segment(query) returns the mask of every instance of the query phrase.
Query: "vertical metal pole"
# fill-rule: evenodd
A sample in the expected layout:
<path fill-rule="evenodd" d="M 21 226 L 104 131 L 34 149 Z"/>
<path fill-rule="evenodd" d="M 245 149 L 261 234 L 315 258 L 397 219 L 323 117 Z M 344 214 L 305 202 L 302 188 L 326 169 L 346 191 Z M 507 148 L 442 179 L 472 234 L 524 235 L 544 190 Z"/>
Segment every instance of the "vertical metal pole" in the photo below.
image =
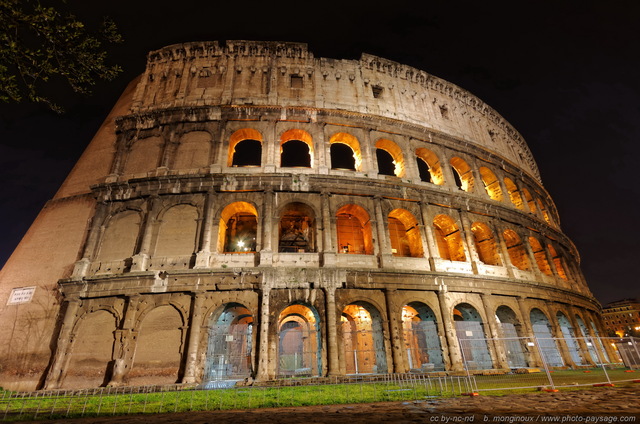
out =
<path fill-rule="evenodd" d="M 547 375 L 551 388 L 555 390 L 555 386 L 551 376 L 550 374 L 549 367 L 548 367 L 546 359 L 543 353 L 537 338 L 534 333 L 533 339 L 542 361 L 543 366 Z"/>

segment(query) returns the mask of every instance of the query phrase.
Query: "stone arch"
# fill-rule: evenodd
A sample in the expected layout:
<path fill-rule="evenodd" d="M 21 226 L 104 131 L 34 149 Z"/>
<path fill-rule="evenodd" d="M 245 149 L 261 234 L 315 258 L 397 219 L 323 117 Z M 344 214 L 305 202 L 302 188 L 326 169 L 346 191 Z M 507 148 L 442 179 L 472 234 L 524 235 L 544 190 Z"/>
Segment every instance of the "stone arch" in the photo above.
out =
<path fill-rule="evenodd" d="M 373 242 L 371 224 L 369 215 L 363 207 L 353 204 L 347 204 L 338 209 L 336 214 L 337 244 L 339 253 L 356 254 L 373 254 Z"/>
<path fill-rule="evenodd" d="M 389 213 L 387 218 L 388 224 L 388 228 L 392 251 L 393 256 L 416 257 L 423 257 L 424 253 L 418 221 L 412 213 L 405 209 L 398 208 L 393 210 Z"/>
<path fill-rule="evenodd" d="M 525 344 L 528 340 L 522 339 L 522 327 L 514 311 L 509 307 L 505 305 L 501 305 L 496 310 L 495 315 L 497 319 L 504 348 L 506 354 L 507 362 L 510 368 L 524 368 L 529 366 L 525 353 L 526 349 Z"/>
<path fill-rule="evenodd" d="M 530 212 L 535 214 L 537 212 L 537 208 L 534 200 L 532 196 L 527 188 L 523 187 L 521 190 L 525 200 L 529 208 Z"/>
<path fill-rule="evenodd" d="M 444 177 L 441 165 L 440 164 L 438 156 L 431 150 L 424 148 L 418 148 L 416 151 L 416 158 L 421 181 L 430 182 L 437 185 L 444 185 Z"/>
<path fill-rule="evenodd" d="M 470 166 L 462 158 L 458 157 L 454 157 L 450 159 L 450 164 L 452 168 L 455 181 L 458 188 L 466 192 L 473 192 L 474 186 L 474 179 L 472 170 Z"/>
<path fill-rule="evenodd" d="M 434 371 L 445 371 L 445 366 L 437 326 L 438 325 L 435 313 L 430 307 L 421 302 L 410 302 L 403 307 L 402 312 L 402 320 L 404 345 L 407 356 L 409 369 L 423 372 Z"/>
<path fill-rule="evenodd" d="M 72 334 L 71 356 L 66 369 L 65 377 L 60 388 L 96 387 L 108 385 L 111 375 L 115 343 L 115 333 L 119 321 L 118 316 L 111 311 L 101 308 L 87 312 L 81 316 L 75 324 Z"/>
<path fill-rule="evenodd" d="M 308 132 L 298 129 L 290 129 L 282 134 L 280 141 L 281 167 L 299 167 L 310 168 L 314 162 L 314 150 L 312 137 Z"/>
<path fill-rule="evenodd" d="M 479 222 L 475 222 L 470 226 L 474 237 L 474 240 L 480 261 L 486 264 L 497 266 L 501 265 L 501 261 L 498 252 L 497 244 L 492 231 L 485 223 Z"/>
<path fill-rule="evenodd" d="M 463 241 L 460 230 L 455 222 L 449 215 L 440 214 L 434 217 L 433 224 L 435 231 L 435 236 L 438 248 L 439 254 L 442 259 L 454 261 L 466 261 L 466 256 L 464 248 Z"/>
<path fill-rule="evenodd" d="M 132 367 L 128 377 L 132 385 L 165 384 L 171 384 L 179 382 L 182 361 L 184 318 L 183 311 L 172 304 L 164 304 L 147 309 L 139 321 L 136 348 Z"/>
<path fill-rule="evenodd" d="M 253 373 L 252 365 L 255 354 L 253 346 L 255 341 L 254 332 L 254 319 L 250 310 L 241 303 L 230 302 L 219 307 L 210 315 L 206 358 L 204 368 L 203 382 L 206 388 L 216 388 L 215 381 L 236 380 L 250 377 Z"/>
<path fill-rule="evenodd" d="M 362 301 L 349 303 L 342 311 L 342 343 L 344 365 L 347 374 L 387 373 L 387 359 L 383 328 L 383 318 L 378 309 L 370 303 Z"/>
<path fill-rule="evenodd" d="M 529 243 L 531 247 L 536 261 L 539 269 L 546 275 L 550 276 L 554 275 L 547 259 L 546 253 L 543 246 L 542 246 L 537 238 L 530 236 L 529 239 Z"/>
<path fill-rule="evenodd" d="M 505 176 L 504 180 L 503 180 L 510 199 L 512 204 L 521 210 L 525 209 L 523 200 L 519 190 L 516 184 L 509 178 Z"/>
<path fill-rule="evenodd" d="M 320 318 L 318 312 L 313 306 L 301 303 L 293 303 L 282 310 L 278 319 L 278 375 L 286 377 L 313 376 L 320 376 L 322 372 L 322 344 L 320 328 Z"/>
<path fill-rule="evenodd" d="M 284 206 L 280 211 L 279 230 L 279 252 L 292 253 L 304 253 L 316 251 L 316 234 L 315 213 L 313 209 L 305 203 L 299 202 L 291 202 Z"/>
<path fill-rule="evenodd" d="M 542 214 L 544 219 L 547 223 L 551 225 L 552 223 L 548 212 L 543 201 L 540 198 L 536 198 L 537 204 Z"/>
<path fill-rule="evenodd" d="M 212 139 L 210 133 L 203 131 L 193 131 L 185 134 L 180 138 L 180 142 L 177 147 L 173 164 L 173 169 L 194 169 L 207 167 L 210 165 L 211 143 Z"/>
<path fill-rule="evenodd" d="M 533 308 L 530 312 L 530 321 L 532 325 L 532 328 L 542 354 L 546 363 L 550 366 L 555 367 L 560 367 L 564 366 L 564 362 L 558 348 L 556 341 L 553 336 L 551 329 L 551 324 L 544 312 L 537 308 Z"/>
<path fill-rule="evenodd" d="M 587 359 L 592 363 L 596 364 L 600 362 L 596 349 L 595 341 L 591 338 L 587 339 L 589 337 L 589 333 L 586 325 L 583 319 L 579 314 L 575 314 L 574 317 L 577 324 L 577 335 L 582 338 L 586 340 L 586 344 L 588 352 L 589 357 Z"/>
<path fill-rule="evenodd" d="M 493 363 L 487 342 L 487 337 L 483 328 L 484 324 L 481 315 L 475 307 L 468 303 L 458 303 L 453 310 L 453 318 L 457 336 L 459 340 L 465 367 L 470 370 L 483 369 L 489 369 L 493 368 Z"/>
<path fill-rule="evenodd" d="M 375 143 L 376 155 L 378 159 L 378 173 L 386 175 L 390 175 L 402 178 L 405 176 L 405 168 L 404 157 L 401 148 L 393 141 L 386 139 L 380 139 Z M 381 159 L 386 161 L 388 159 L 382 159 L 384 156 L 384 152 L 390 156 L 393 166 L 392 174 L 385 169 L 381 169 Z"/>
<path fill-rule="evenodd" d="M 230 136 L 229 143 L 227 166 L 247 167 L 250 166 L 261 166 L 262 148 L 263 138 L 261 133 L 254 129 L 248 128 L 244 128 L 236 131 Z"/>
<path fill-rule="evenodd" d="M 526 251 L 518 234 L 514 231 L 510 229 L 506 229 L 503 233 L 503 236 L 511 264 L 517 268 L 524 271 L 530 271 L 530 266 Z"/>
<path fill-rule="evenodd" d="M 258 212 L 253 204 L 245 201 L 237 201 L 226 206 L 220 213 L 218 244 L 218 251 L 226 253 L 246 253 L 255 252 L 257 247 Z"/>
<path fill-rule="evenodd" d="M 129 147 L 123 169 L 122 174 L 126 175 L 131 174 L 146 173 L 155 170 L 160 165 L 161 155 L 164 144 L 164 141 L 161 137 L 153 136 L 134 141 Z"/>
<path fill-rule="evenodd" d="M 106 227 L 101 239 L 96 256 L 96 261 L 111 261 L 122 260 L 130 257 L 135 253 L 140 230 L 141 218 L 139 211 L 127 209 L 119 212 L 113 215 L 106 221 L 105 226 Z"/>
<path fill-rule="evenodd" d="M 583 358 L 583 354 L 579 346 L 578 340 L 576 339 L 575 330 L 566 315 L 559 310 L 556 314 L 556 318 L 558 322 L 560 329 L 572 360 L 577 365 L 582 365 L 586 363 Z"/>
<path fill-rule="evenodd" d="M 557 272 L 561 279 L 568 281 L 568 278 L 564 264 L 563 258 L 559 255 L 555 249 L 552 244 L 548 244 L 547 246 L 553 262 L 555 266 Z"/>
<path fill-rule="evenodd" d="M 480 167 L 479 172 L 487 193 L 492 200 L 500 201 L 500 202 L 504 201 L 503 192 L 498 179 L 494 173 L 489 168 L 485 167 Z"/>
<path fill-rule="evenodd" d="M 172 257 L 177 256 L 184 257 L 191 256 L 196 250 L 196 245 L 198 230 L 199 215 L 198 210 L 194 205 L 184 203 L 172 206 L 163 211 L 161 215 L 155 247 L 154 256 L 159 257 Z"/>
<path fill-rule="evenodd" d="M 332 169 L 347 169 L 361 171 L 362 169 L 362 154 L 359 142 L 357 138 L 350 134 L 342 132 L 338 132 L 330 137 L 330 147 L 331 165 Z"/>

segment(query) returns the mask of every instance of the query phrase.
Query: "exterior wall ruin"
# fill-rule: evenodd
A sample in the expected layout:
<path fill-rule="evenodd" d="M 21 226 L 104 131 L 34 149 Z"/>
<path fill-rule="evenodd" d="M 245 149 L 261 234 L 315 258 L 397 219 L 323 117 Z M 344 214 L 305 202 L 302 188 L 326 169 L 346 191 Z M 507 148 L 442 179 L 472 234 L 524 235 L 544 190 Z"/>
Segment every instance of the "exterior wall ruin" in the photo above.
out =
<path fill-rule="evenodd" d="M 511 330 L 517 337 L 533 337 L 537 320 L 547 317 L 550 334 L 559 337 L 581 328 L 578 317 L 590 335 L 601 330 L 598 305 L 581 274 L 577 249 L 562 232 L 555 205 L 543 186 L 529 150 L 519 134 L 492 109 L 464 90 L 419 70 L 365 54 L 359 61 L 316 58 L 299 43 L 229 41 L 225 43 L 196 43 L 172 46 L 150 53 L 145 73 L 129 88 L 54 199 L 45 208 L 0 275 L 2 335 L 5 341 L 0 384 L 8 388 L 70 388 L 111 384 L 205 383 L 218 380 L 266 380 L 279 377 L 460 370 L 463 354 L 458 336 L 496 338 Z M 534 353 L 526 353 L 525 364 L 515 365 L 500 343 L 487 343 L 478 366 L 506 370 L 520 366 L 541 366 Z M 37 286 L 31 303 L 7 303 L 14 289 Z M 576 359 L 562 343 L 558 348 L 565 366 L 587 365 L 589 358 Z M 41 251 L 57 253 L 43 265 Z M 37 345 L 25 339 L 39 333 Z M 29 319 L 38 330 L 26 329 Z"/>

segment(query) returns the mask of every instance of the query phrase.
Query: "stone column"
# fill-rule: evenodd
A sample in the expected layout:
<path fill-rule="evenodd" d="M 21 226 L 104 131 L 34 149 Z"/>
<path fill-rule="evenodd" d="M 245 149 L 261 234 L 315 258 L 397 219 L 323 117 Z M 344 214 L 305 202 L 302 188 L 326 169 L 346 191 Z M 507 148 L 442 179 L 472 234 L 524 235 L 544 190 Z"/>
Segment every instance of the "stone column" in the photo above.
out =
<path fill-rule="evenodd" d="M 274 218 L 273 220 L 274 210 L 275 195 L 272 189 L 267 189 L 264 193 L 264 200 L 262 220 L 262 248 L 260 252 L 260 266 L 271 266 L 273 258 L 273 245 L 272 247 L 273 236 Z"/>
<path fill-rule="evenodd" d="M 90 227 L 84 245 L 82 258 L 75 263 L 72 277 L 74 280 L 78 280 L 87 275 L 91 262 L 94 258 L 98 247 L 98 243 L 103 232 L 102 227 L 107 211 L 107 205 L 98 202 L 93 218 L 92 216 Z"/>
<path fill-rule="evenodd" d="M 200 244 L 200 248 L 196 255 L 196 260 L 195 269 L 202 268 L 208 268 L 211 254 L 211 244 L 213 224 L 213 211 L 215 203 L 216 193 L 212 190 L 207 193 L 204 208 L 204 218 L 202 228 Z"/>
<path fill-rule="evenodd" d="M 333 230 L 330 200 L 330 194 L 326 192 L 321 193 L 322 211 L 322 242 L 323 240 L 322 252 L 323 266 L 333 266 L 337 263 L 336 254 L 336 249 L 334 245 L 335 237 L 333 233 Z"/>
<path fill-rule="evenodd" d="M 553 336 L 555 339 L 561 355 L 566 365 L 572 368 L 577 367 L 571 356 L 563 334 L 561 330 L 560 326 L 557 321 L 557 317 L 551 313 L 551 308 L 547 301 L 547 314 L 549 317 L 549 324 L 550 324 Z"/>
<path fill-rule="evenodd" d="M 530 264 L 531 272 L 534 273 L 537 279 L 542 280 L 542 276 L 543 274 L 539 266 L 529 242 L 528 237 L 525 236 L 525 240 L 522 240 L 522 244 L 527 254 Z"/>
<path fill-rule="evenodd" d="M 398 328 L 402 326 L 398 321 L 398 317 L 402 310 L 402 306 L 398 304 L 396 300 L 397 294 L 397 290 L 387 289 L 385 291 L 385 297 L 387 310 L 387 314 L 389 322 L 390 340 L 393 362 L 393 372 L 398 373 L 403 373 L 408 372 L 406 361 L 403 355 L 403 345 L 404 343 L 402 331 Z"/>
<path fill-rule="evenodd" d="M 478 262 L 480 262 L 478 253 L 476 249 L 475 240 L 473 234 L 471 230 L 471 225 L 469 220 L 465 212 L 460 212 L 461 221 L 462 229 L 466 243 L 467 247 L 467 251 L 469 255 L 469 260 L 472 266 L 473 273 L 478 275 Z"/>
<path fill-rule="evenodd" d="M 326 311 L 327 333 L 328 365 L 328 375 L 331 376 L 340 374 L 340 369 L 338 353 L 339 345 L 337 334 L 337 329 L 338 315 L 336 310 L 335 295 L 335 287 L 328 287 L 324 289 L 326 300 Z"/>
<path fill-rule="evenodd" d="M 126 384 L 127 376 L 133 365 L 133 358 L 135 351 L 135 346 L 137 339 L 137 332 L 135 328 L 136 313 L 140 300 L 140 295 L 133 295 L 128 298 L 126 307 L 123 318 L 122 329 L 116 331 L 116 344 L 114 347 L 114 366 L 113 371 L 109 385 L 118 386 Z"/>
<path fill-rule="evenodd" d="M 140 248 L 137 254 L 133 256 L 133 262 L 131 267 L 131 271 L 146 271 L 150 255 L 151 243 L 155 227 L 157 223 L 157 219 L 156 218 L 161 201 L 157 195 L 150 197 L 148 210 L 146 216 L 146 218 L 142 227 L 142 240 L 140 244 Z"/>
<path fill-rule="evenodd" d="M 193 295 L 190 321 L 189 326 L 188 344 L 187 345 L 185 371 L 182 381 L 182 383 L 195 384 L 197 380 L 198 352 L 201 330 L 203 326 L 202 317 L 203 312 L 204 294 L 200 292 L 195 292 Z"/>
<path fill-rule="evenodd" d="M 260 381 L 265 381 L 269 379 L 269 364 L 270 360 L 269 355 L 269 338 L 270 316 L 269 301 L 270 291 L 270 287 L 263 287 L 261 293 L 260 313 L 259 332 L 259 353 L 257 374 L 256 379 Z"/>
<path fill-rule="evenodd" d="M 450 306 L 447 297 L 447 290 L 445 285 L 443 284 L 437 294 L 441 313 L 442 322 L 446 338 L 450 360 L 450 369 L 453 371 L 460 371 L 464 370 L 463 362 L 455 328 Z"/>
<path fill-rule="evenodd" d="M 489 331 L 489 337 L 492 339 L 492 343 L 487 344 L 494 361 L 494 367 L 496 364 L 499 368 L 506 369 L 510 369 L 507 359 L 506 353 L 504 349 L 504 344 L 500 339 L 500 334 L 497 327 L 498 325 L 495 314 L 490 304 L 490 297 L 481 292 L 480 297 L 486 317 L 487 324 Z"/>
<path fill-rule="evenodd" d="M 375 219 L 376 221 L 377 238 L 379 250 L 380 266 L 384 266 L 384 258 L 390 256 L 391 250 L 386 232 L 384 223 L 385 219 L 382 212 L 382 204 L 381 206 L 382 198 L 379 196 L 374 196 Z"/>
<path fill-rule="evenodd" d="M 595 365 L 594 358 L 591 358 L 591 354 L 588 348 L 585 338 L 588 334 L 583 334 L 582 330 L 577 322 L 574 308 L 568 304 L 569 320 L 574 330 L 574 334 L 576 337 L 580 350 L 583 361 L 591 366 Z"/>
<path fill-rule="evenodd" d="M 434 258 L 439 258 L 439 253 L 436 241 L 433 232 L 433 228 L 431 220 L 429 219 L 428 206 L 426 202 L 422 201 L 419 202 L 421 214 L 423 224 L 424 234 L 426 238 L 426 251 L 428 255 L 429 264 L 430 264 L 431 271 L 436 272 L 436 267 Z"/>
<path fill-rule="evenodd" d="M 543 363 L 539 346 L 533 330 L 526 302 L 524 297 L 518 297 L 517 299 L 521 317 L 522 327 L 525 333 L 524 335 L 527 339 L 527 351 L 525 352 L 530 367 L 542 367 Z M 535 343 L 535 346 L 530 345 L 529 343 Z"/>
<path fill-rule="evenodd" d="M 72 332 L 77 316 L 80 303 L 80 298 L 71 298 L 66 301 L 67 305 L 63 321 L 58 338 L 54 355 L 53 360 L 44 385 L 44 389 L 59 389 L 65 376 L 70 357 L 70 353 L 72 336 Z"/>
<path fill-rule="evenodd" d="M 506 268 L 509 278 L 515 278 L 514 266 L 511 262 L 511 258 L 508 251 L 507 247 L 500 229 L 496 229 L 496 238 L 498 241 L 499 247 L 502 254 L 503 260 L 503 266 Z"/>

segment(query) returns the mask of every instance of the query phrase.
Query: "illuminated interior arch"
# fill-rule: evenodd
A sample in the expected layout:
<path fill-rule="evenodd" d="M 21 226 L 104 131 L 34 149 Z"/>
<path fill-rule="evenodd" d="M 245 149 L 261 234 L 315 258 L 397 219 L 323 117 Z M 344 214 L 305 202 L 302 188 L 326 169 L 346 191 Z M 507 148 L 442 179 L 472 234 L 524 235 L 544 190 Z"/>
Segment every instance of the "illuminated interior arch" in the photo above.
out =
<path fill-rule="evenodd" d="M 343 357 L 345 362 L 346 374 L 356 374 L 383 373 L 387 372 L 386 351 L 382 323 L 382 316 L 376 308 L 367 302 L 355 302 L 345 307 L 342 312 L 341 323 Z"/>
<path fill-rule="evenodd" d="M 321 340 L 318 313 L 314 309 L 302 304 L 294 304 L 287 307 L 280 313 L 278 321 L 278 375 L 290 377 L 309 376 L 318 376 L 322 373 L 321 352 Z"/>
<path fill-rule="evenodd" d="M 536 213 L 537 212 L 537 208 L 534 200 L 528 189 L 523 187 L 522 190 L 521 190 L 524 196 L 526 202 L 529 207 L 529 209 L 532 213 Z"/>
<path fill-rule="evenodd" d="M 440 185 L 444 184 L 444 178 L 441 166 L 438 158 L 436 154 L 430 150 L 425 148 L 417 148 L 416 153 L 417 161 L 421 179 L 422 181 L 431 182 L 436 185 Z"/>
<path fill-rule="evenodd" d="M 435 216 L 433 223 L 435 230 L 435 236 L 440 256 L 442 259 L 454 261 L 466 261 L 466 255 L 464 249 L 462 237 L 459 229 L 454 220 L 450 217 L 443 214 Z"/>
<path fill-rule="evenodd" d="M 261 155 L 263 138 L 261 133 L 255 129 L 245 128 L 235 131 L 231 136 L 229 142 L 228 161 L 227 166 L 261 166 Z"/>
<path fill-rule="evenodd" d="M 296 253 L 302 253 L 315 252 L 315 215 L 312 209 L 306 204 L 298 202 L 294 202 L 287 205 L 282 211 L 280 216 L 279 237 L 279 252 Z"/>
<path fill-rule="evenodd" d="M 281 167 L 311 167 L 314 159 L 314 153 L 312 137 L 308 132 L 298 129 L 292 129 L 283 133 L 280 141 Z"/>
<path fill-rule="evenodd" d="M 422 257 L 424 253 L 417 220 L 410 212 L 404 209 L 395 209 L 388 214 L 388 226 L 393 256 L 416 257 Z"/>
<path fill-rule="evenodd" d="M 398 145 L 394 142 L 390 140 L 386 139 L 381 139 L 376 142 L 375 148 L 377 149 L 377 157 L 381 157 L 378 154 L 378 150 L 382 150 L 391 156 L 393 163 L 394 167 L 393 174 L 397 177 L 403 178 L 405 174 L 405 165 L 403 156 L 402 151 Z M 385 172 L 381 172 L 380 166 L 381 164 L 379 162 L 379 173 L 386 174 Z"/>
<path fill-rule="evenodd" d="M 512 265 L 521 270 L 526 271 L 530 271 L 530 266 L 526 251 L 520 238 L 513 230 L 508 229 L 503 232 L 503 236 Z"/>
<path fill-rule="evenodd" d="M 504 201 L 504 197 L 499 181 L 493 172 L 489 168 L 485 167 L 480 167 L 479 170 L 480 175 L 485 187 L 485 189 L 490 198 L 497 201 Z"/>
<path fill-rule="evenodd" d="M 514 206 L 521 210 L 524 210 L 524 203 L 517 186 L 512 180 L 508 178 L 504 178 L 504 183 L 508 193 L 511 201 Z"/>
<path fill-rule="evenodd" d="M 471 225 L 471 229 L 473 234 L 476 247 L 480 261 L 489 265 L 501 265 L 501 261 L 498 252 L 496 241 L 490 228 L 485 224 L 480 222 L 476 222 Z"/>
<path fill-rule="evenodd" d="M 549 214 L 543 202 L 540 198 L 537 198 L 537 203 L 545 221 L 549 224 L 552 224 Z"/>
<path fill-rule="evenodd" d="M 474 184 L 474 180 L 472 171 L 469 165 L 462 159 L 458 157 L 454 157 L 450 160 L 450 164 L 454 172 L 453 172 L 457 187 L 466 192 L 470 192 L 473 191 Z"/>
<path fill-rule="evenodd" d="M 338 253 L 357 254 L 373 254 L 373 247 L 371 225 L 369 214 L 359 205 L 349 204 L 342 207 L 337 211 L 336 218 L 338 249 Z"/>
<path fill-rule="evenodd" d="M 437 330 L 437 323 L 436 316 L 432 309 L 422 302 L 411 302 L 403 307 L 402 312 L 403 337 L 407 354 L 408 364 L 410 370 L 423 371 L 440 371 L 445 369 L 440 342 Z"/>
<path fill-rule="evenodd" d="M 247 202 L 235 202 L 226 206 L 221 213 L 219 226 L 218 251 L 226 253 L 250 253 L 256 251 L 257 229 L 257 222 L 258 214 L 256 208 L 251 204 Z"/>
<path fill-rule="evenodd" d="M 357 138 L 347 133 L 341 132 L 333 135 L 330 140 L 331 165 L 332 169 L 352 169 L 358 171 L 362 171 L 362 155 L 360 145 Z"/>
<path fill-rule="evenodd" d="M 553 261 L 557 272 L 560 277 L 564 280 L 568 280 L 567 274 L 563 262 L 563 258 L 558 254 L 553 245 L 549 244 L 547 246 L 551 255 Z"/>
<path fill-rule="evenodd" d="M 529 243 L 531 247 L 539 269 L 545 274 L 549 276 L 553 275 L 552 271 L 548 262 L 544 248 L 540 243 L 535 237 L 529 237 Z"/>

